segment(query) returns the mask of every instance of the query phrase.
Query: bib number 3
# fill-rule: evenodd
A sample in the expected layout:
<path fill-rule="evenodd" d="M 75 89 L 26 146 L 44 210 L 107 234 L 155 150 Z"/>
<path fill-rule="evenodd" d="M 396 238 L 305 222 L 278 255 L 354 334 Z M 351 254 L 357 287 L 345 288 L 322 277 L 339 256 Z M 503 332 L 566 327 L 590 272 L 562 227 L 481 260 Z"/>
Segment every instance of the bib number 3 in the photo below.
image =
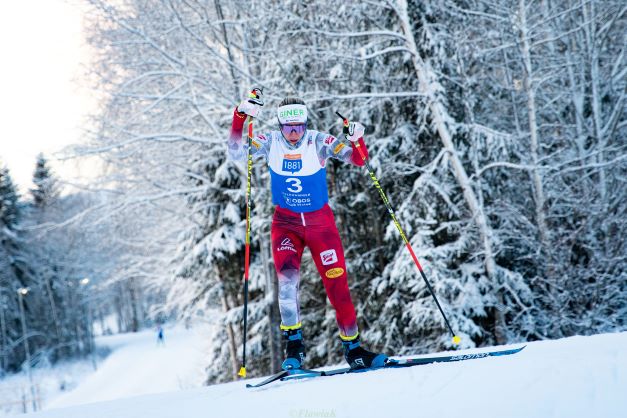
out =
<path fill-rule="evenodd" d="M 297 193 L 302 192 L 303 188 L 301 184 L 301 180 L 297 178 L 287 178 L 286 181 L 290 186 L 291 187 L 287 187 L 287 190 L 293 193 Z"/>

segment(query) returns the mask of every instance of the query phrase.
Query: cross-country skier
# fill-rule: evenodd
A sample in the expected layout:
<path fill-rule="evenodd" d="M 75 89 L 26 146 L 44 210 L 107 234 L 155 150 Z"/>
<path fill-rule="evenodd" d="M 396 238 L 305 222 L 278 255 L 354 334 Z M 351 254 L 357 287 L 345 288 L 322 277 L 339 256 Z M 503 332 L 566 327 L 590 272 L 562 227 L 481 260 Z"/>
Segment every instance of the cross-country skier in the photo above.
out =
<path fill-rule="evenodd" d="M 260 157 L 265 157 L 270 171 L 273 202 L 276 206 L 271 229 L 273 257 L 279 283 L 279 304 L 281 315 L 281 328 L 286 346 L 286 358 L 282 365 L 285 370 L 301 368 L 305 357 L 305 349 L 301 327 L 299 298 L 300 265 L 304 246 L 309 247 L 330 301 L 336 312 L 336 318 L 346 361 L 353 368 L 380 367 L 387 361 L 387 356 L 368 351 L 361 346 L 354 307 L 349 290 L 343 247 L 328 200 L 325 165 L 328 158 L 332 158 L 361 167 L 365 163 L 356 149 L 356 142 L 368 154 L 363 140 L 364 128 L 360 123 L 351 123 L 346 139 L 350 141 L 350 147 L 331 135 L 307 129 L 308 114 L 305 102 L 299 98 L 287 97 L 279 104 L 277 112 L 279 130 L 255 136 L 252 142 L 252 155 Z M 242 142 L 243 125 L 247 116 L 257 117 L 260 111 L 260 102 L 248 99 L 241 102 L 234 112 L 228 147 L 230 157 L 235 160 L 246 160 L 248 146 Z"/>
<path fill-rule="evenodd" d="M 161 325 L 158 325 L 157 332 L 157 345 L 160 346 L 158 345 L 164 346 L 165 344 L 164 335 L 164 331 Z"/>

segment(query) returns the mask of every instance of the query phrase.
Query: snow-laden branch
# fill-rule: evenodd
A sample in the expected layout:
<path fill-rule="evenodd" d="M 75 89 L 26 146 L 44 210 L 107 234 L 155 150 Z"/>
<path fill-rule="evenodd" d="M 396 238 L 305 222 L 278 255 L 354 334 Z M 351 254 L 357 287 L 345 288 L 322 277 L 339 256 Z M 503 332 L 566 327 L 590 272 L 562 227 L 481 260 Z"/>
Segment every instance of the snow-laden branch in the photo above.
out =
<path fill-rule="evenodd" d="M 179 133 L 172 133 L 167 132 L 163 133 L 158 133 L 138 135 L 130 139 L 107 146 L 87 149 L 78 151 L 73 155 L 61 157 L 58 158 L 60 161 L 104 153 L 114 150 L 126 147 L 137 142 L 148 141 L 169 143 L 178 142 L 187 142 L 205 144 L 218 144 L 223 142 L 223 140 L 211 139 Z"/>
<path fill-rule="evenodd" d="M 308 29 L 301 29 L 290 31 L 285 32 L 286 35 L 304 34 L 313 33 L 320 34 L 329 37 L 351 38 L 360 37 L 371 37 L 382 36 L 389 37 L 405 41 L 406 37 L 401 33 L 393 31 L 384 30 L 374 31 L 346 32 L 340 32 L 330 31 L 318 29 Z"/>
<path fill-rule="evenodd" d="M 513 169 L 529 171 L 540 167 L 533 165 L 519 164 L 507 162 L 495 162 L 486 165 L 472 175 L 471 178 L 477 178 L 482 176 L 484 172 L 493 168 L 504 167 Z"/>
<path fill-rule="evenodd" d="M 63 221 L 58 223 L 52 223 L 48 222 L 29 227 L 25 227 L 25 230 L 42 230 L 46 232 L 65 227 L 72 224 L 85 220 L 89 215 L 99 213 L 106 213 L 99 218 L 96 224 L 111 217 L 117 213 L 125 209 L 146 204 L 179 195 L 184 195 L 203 192 L 206 188 L 202 187 L 193 187 L 195 188 L 180 189 L 144 196 L 133 197 L 126 199 L 119 203 L 113 204 L 109 202 L 90 207 Z"/>
<path fill-rule="evenodd" d="M 406 52 L 412 54 L 411 50 L 403 46 L 393 46 L 367 54 L 354 57 L 360 60 L 366 60 L 374 58 L 381 55 L 388 54 L 394 52 Z"/>
<path fill-rule="evenodd" d="M 365 93 L 343 94 L 329 94 L 322 96 L 315 96 L 307 99 L 308 102 L 314 102 L 334 100 L 345 100 L 365 98 L 386 98 L 409 97 L 423 97 L 426 95 L 421 92 L 374 92 L 370 93 L 369 92 Z"/>
<path fill-rule="evenodd" d="M 560 174 L 570 172 L 583 170 L 595 168 L 601 168 L 615 165 L 621 161 L 627 159 L 627 154 L 623 154 L 611 160 L 603 162 L 586 164 L 571 168 L 561 169 L 555 174 Z"/>

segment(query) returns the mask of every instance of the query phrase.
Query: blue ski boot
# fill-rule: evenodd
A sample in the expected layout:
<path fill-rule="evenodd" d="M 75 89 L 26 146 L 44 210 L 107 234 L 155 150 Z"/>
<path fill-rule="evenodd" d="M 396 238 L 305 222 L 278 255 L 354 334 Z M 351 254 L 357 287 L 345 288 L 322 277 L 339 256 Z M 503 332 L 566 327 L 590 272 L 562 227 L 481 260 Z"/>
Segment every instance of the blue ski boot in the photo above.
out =
<path fill-rule="evenodd" d="M 344 356 L 351 369 L 361 369 L 382 367 L 388 362 L 388 356 L 371 352 L 361 347 L 359 336 L 356 337 L 348 341 L 342 338 L 341 339 L 344 350 Z"/>
<path fill-rule="evenodd" d="M 301 329 L 283 330 L 283 338 L 285 342 L 285 349 L 286 357 L 282 364 L 282 369 L 287 371 L 302 368 L 305 358 L 305 347 L 303 340 Z"/>

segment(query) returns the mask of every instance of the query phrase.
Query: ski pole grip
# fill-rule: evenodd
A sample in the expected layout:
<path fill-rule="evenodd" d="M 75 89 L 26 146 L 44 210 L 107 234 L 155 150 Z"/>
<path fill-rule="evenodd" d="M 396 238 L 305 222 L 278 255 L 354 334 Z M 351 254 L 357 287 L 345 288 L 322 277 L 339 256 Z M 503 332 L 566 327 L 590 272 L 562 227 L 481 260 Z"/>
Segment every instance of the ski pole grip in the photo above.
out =
<path fill-rule="evenodd" d="M 251 91 L 248 96 L 248 101 L 263 107 L 264 103 L 261 97 L 263 93 L 262 89 L 257 87 L 254 87 Z"/>
<path fill-rule="evenodd" d="M 343 121 L 343 132 L 344 134 L 348 134 L 349 132 L 349 120 L 343 116 L 337 111 L 335 112 Z"/>

